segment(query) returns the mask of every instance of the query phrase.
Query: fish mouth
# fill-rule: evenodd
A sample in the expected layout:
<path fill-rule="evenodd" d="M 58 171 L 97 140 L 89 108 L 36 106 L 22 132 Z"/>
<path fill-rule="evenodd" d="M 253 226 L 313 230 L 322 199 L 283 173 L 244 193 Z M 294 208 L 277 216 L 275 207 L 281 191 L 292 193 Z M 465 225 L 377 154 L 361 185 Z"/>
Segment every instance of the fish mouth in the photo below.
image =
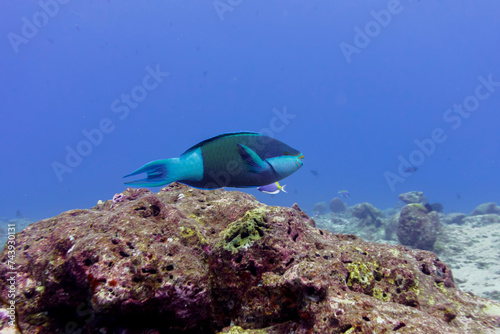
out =
<path fill-rule="evenodd" d="M 304 155 L 303 154 L 298 157 L 300 159 L 304 159 Z"/>

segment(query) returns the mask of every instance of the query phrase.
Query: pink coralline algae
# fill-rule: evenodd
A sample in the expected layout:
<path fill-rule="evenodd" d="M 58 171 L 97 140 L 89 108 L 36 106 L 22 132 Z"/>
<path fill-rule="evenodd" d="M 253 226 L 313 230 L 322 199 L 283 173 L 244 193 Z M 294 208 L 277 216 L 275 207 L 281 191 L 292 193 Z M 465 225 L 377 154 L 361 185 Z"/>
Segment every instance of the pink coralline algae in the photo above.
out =
<path fill-rule="evenodd" d="M 124 194 L 120 193 L 121 194 L 116 194 L 114 195 L 112 200 L 114 204 L 125 201 L 127 198 Z"/>
<path fill-rule="evenodd" d="M 356 236 L 335 234 L 314 227 L 314 222 L 296 204 L 291 208 L 266 206 L 256 201 L 253 196 L 235 191 L 193 189 L 174 182 L 156 194 L 144 189 L 123 191 L 126 200 L 109 200 L 89 210 L 72 210 L 34 224 L 16 235 L 17 288 L 16 313 L 19 328 L 25 333 L 245 333 L 492 333 L 500 331 L 500 304 L 456 289 L 451 269 L 431 252 L 366 242 Z M 4 302 L 8 299 L 8 252 L 5 248 L 0 255 L 0 293 Z M 0 312 L 6 315 L 8 306 L 3 302 Z M 8 323 L 1 321 L 0 330 L 8 330 Z"/>

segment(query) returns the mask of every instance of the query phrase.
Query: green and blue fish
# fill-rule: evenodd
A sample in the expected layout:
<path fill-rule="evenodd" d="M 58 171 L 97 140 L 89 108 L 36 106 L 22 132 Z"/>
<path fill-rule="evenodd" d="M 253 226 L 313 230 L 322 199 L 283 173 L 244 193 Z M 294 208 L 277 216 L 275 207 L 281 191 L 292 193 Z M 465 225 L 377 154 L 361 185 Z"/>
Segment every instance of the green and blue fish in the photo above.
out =
<path fill-rule="evenodd" d="M 180 182 L 196 188 L 213 189 L 224 187 L 258 187 L 272 184 L 292 174 L 300 168 L 303 164 L 302 160 L 304 156 L 301 152 L 276 139 L 258 133 L 248 132 L 238 132 L 219 135 L 201 142 L 188 149 L 180 157 L 153 161 L 124 177 L 129 177 L 143 173 L 147 173 L 147 178 L 124 183 L 130 185 L 151 187 L 162 186 L 174 182 Z"/>

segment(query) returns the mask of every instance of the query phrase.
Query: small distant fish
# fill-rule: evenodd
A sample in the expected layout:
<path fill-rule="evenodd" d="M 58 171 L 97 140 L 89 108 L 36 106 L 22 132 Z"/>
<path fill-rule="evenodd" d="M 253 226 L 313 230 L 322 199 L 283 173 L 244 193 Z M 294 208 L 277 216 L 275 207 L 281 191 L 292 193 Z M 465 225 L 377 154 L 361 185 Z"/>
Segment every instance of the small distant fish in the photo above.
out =
<path fill-rule="evenodd" d="M 317 170 L 312 170 L 310 171 L 312 175 L 313 174 L 315 177 L 319 177 L 319 174 Z"/>
<path fill-rule="evenodd" d="M 203 72 L 203 76 L 206 77 L 208 73 L 208 70 L 206 70 Z"/>
<path fill-rule="evenodd" d="M 341 190 L 337 192 L 339 193 L 338 194 L 345 198 L 349 198 L 350 196 L 350 195 L 349 191 L 345 190 Z"/>
<path fill-rule="evenodd" d="M 457 199 L 461 199 L 461 194 L 459 193 L 456 194 Z"/>
<path fill-rule="evenodd" d="M 417 168 L 412 166 L 408 167 L 404 170 L 407 173 L 415 173 L 417 170 Z"/>
<path fill-rule="evenodd" d="M 285 188 L 286 185 L 281 186 L 278 182 L 274 182 L 274 183 L 267 185 L 258 187 L 257 190 L 258 190 L 264 193 L 272 194 L 276 194 L 280 192 L 280 190 L 286 193 Z"/>

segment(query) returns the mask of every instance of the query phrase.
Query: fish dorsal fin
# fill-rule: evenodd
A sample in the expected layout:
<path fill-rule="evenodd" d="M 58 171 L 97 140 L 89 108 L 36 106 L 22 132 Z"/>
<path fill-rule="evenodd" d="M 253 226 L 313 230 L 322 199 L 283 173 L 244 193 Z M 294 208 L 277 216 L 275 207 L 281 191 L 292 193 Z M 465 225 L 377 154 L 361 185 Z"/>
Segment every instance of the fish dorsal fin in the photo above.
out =
<path fill-rule="evenodd" d="M 187 153 L 196 149 L 219 139 L 222 139 L 226 137 L 239 136 L 262 136 L 264 135 L 258 133 L 246 131 L 240 131 L 242 132 L 224 133 L 205 140 L 191 147 L 181 154 L 187 154 Z"/>
<path fill-rule="evenodd" d="M 252 171 L 258 173 L 262 171 L 265 167 L 265 163 L 253 150 L 246 146 L 242 144 L 237 144 L 239 153 L 242 158 L 247 165 L 250 171 Z"/>

